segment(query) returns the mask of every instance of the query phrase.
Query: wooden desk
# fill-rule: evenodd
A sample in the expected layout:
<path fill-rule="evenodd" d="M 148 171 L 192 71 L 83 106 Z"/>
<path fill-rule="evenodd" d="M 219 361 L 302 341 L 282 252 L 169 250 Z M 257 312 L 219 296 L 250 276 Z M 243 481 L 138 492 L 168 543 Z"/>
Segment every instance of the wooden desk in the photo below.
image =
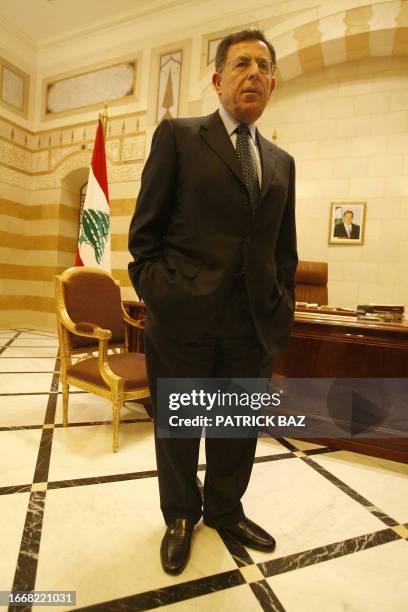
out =
<path fill-rule="evenodd" d="M 277 372 L 289 377 L 349 377 L 361 378 L 378 377 L 387 378 L 408 377 L 408 322 L 395 323 L 387 323 L 360 321 L 355 317 L 328 315 L 321 315 L 314 313 L 296 312 L 294 326 L 288 347 L 281 353 L 275 368 Z"/>
<path fill-rule="evenodd" d="M 383 323 L 359 321 L 354 317 L 329 315 L 322 315 L 315 313 L 296 312 L 294 326 L 289 343 L 276 362 L 274 370 L 277 374 L 295 378 L 408 378 L 408 322 L 394 323 Z M 362 441 L 342 439 L 313 439 L 332 448 L 344 449 L 408 463 L 408 440 L 375 439 Z M 125 305 L 131 316 L 138 319 L 145 316 L 145 304 L 127 301 Z M 130 350 L 143 351 L 143 337 L 139 330 L 132 330 L 130 341 Z"/>
<path fill-rule="evenodd" d="M 295 316 L 295 323 L 288 346 L 280 355 L 274 369 L 277 374 L 295 378 L 408 378 L 408 322 L 388 323 L 359 321 L 355 317 L 326 315 L 297 312 Z M 374 439 L 370 440 L 324 439 L 315 442 L 322 442 L 333 448 L 339 448 L 408 463 L 408 439 Z"/>

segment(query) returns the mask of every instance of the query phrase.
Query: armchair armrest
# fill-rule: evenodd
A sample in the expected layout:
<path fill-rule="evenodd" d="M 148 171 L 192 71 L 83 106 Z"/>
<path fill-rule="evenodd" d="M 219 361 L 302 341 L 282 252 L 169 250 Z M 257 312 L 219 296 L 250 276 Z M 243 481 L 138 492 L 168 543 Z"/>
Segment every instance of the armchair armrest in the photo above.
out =
<path fill-rule="evenodd" d="M 142 329 L 143 330 L 145 326 L 144 324 L 145 318 L 137 320 L 132 318 L 127 312 L 124 307 L 122 302 L 122 310 L 123 320 L 127 323 L 136 328 Z"/>
<path fill-rule="evenodd" d="M 99 340 L 104 339 L 108 340 L 112 337 L 112 333 L 110 330 L 104 329 L 93 323 L 89 322 L 81 322 L 74 324 L 76 334 L 84 336 L 94 338 Z"/>
<path fill-rule="evenodd" d="M 61 322 L 68 331 L 76 335 L 92 338 L 97 340 L 106 339 L 106 341 L 110 339 L 112 335 L 111 330 L 101 329 L 98 325 L 88 322 L 83 322 L 75 323 L 70 317 L 64 305 L 59 310 L 59 314 Z"/>
<path fill-rule="evenodd" d="M 98 366 L 101 375 L 106 384 L 110 387 L 115 387 L 117 393 L 120 389 L 123 393 L 123 379 L 113 372 L 109 364 L 107 352 L 108 348 L 108 340 L 112 337 L 112 333 L 110 330 L 104 329 L 93 323 L 89 322 L 80 322 L 75 324 L 75 333 L 84 336 L 98 339 L 99 343 L 98 350 Z"/>

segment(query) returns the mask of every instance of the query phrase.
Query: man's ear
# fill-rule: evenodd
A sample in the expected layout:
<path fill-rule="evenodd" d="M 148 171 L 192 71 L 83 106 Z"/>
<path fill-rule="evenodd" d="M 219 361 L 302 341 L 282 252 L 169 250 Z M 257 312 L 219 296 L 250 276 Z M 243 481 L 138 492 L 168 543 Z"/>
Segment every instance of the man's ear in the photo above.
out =
<path fill-rule="evenodd" d="M 272 77 L 271 81 L 270 92 L 269 96 L 271 95 L 274 89 L 276 84 L 276 80 L 275 77 Z"/>
<path fill-rule="evenodd" d="M 217 72 L 216 71 L 213 75 L 212 80 L 213 85 L 218 95 L 218 97 L 221 93 L 221 74 Z"/>

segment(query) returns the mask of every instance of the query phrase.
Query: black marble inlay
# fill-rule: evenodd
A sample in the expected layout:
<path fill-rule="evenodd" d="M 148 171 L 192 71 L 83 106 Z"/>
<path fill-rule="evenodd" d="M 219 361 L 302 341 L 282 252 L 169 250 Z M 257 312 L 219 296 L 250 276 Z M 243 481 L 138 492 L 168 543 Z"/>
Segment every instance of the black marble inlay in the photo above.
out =
<path fill-rule="evenodd" d="M 55 428 L 70 427 L 93 426 L 108 425 L 112 425 L 112 420 L 107 420 L 105 421 L 89 421 L 68 423 L 68 425 L 64 427 L 63 423 L 55 423 Z M 120 419 L 120 424 L 122 424 L 152 422 L 151 418 L 146 418 L 140 417 L 142 418 Z"/>
<path fill-rule="evenodd" d="M 153 420 L 149 417 L 133 417 L 135 418 L 124 419 L 126 418 L 120 419 L 120 424 L 134 423 L 153 422 Z"/>
<path fill-rule="evenodd" d="M 366 510 L 367 509 L 375 516 L 388 526 L 392 527 L 397 525 L 400 523 L 394 519 L 386 514 L 375 506 L 366 506 Z"/>
<path fill-rule="evenodd" d="M 41 424 L 39 425 L 30 425 L 14 426 L 10 426 L 0 427 L 0 432 L 6 431 L 25 430 L 38 429 L 42 429 L 43 425 Z"/>
<path fill-rule="evenodd" d="M 33 485 L 29 484 L 24 484 L 26 485 L 20 485 L 6 486 L 0 487 L 0 495 L 7 495 L 17 493 L 21 493 L 30 492 Z"/>
<path fill-rule="evenodd" d="M 391 526 L 399 524 L 393 519 L 376 507 L 372 503 L 357 492 L 348 485 L 332 474 L 326 469 L 308 457 L 301 457 L 302 460 L 336 486 L 355 501 L 364 506 L 367 510 L 371 512 L 384 523 Z"/>
<path fill-rule="evenodd" d="M 219 534 L 224 544 L 233 558 L 238 567 L 242 567 L 255 564 L 253 560 L 245 547 L 226 535 Z"/>
<path fill-rule="evenodd" d="M 148 471 L 144 471 L 132 473 L 121 474 L 74 479 L 48 482 L 48 489 L 54 489 L 93 485 L 110 483 L 111 482 L 117 482 L 141 479 L 145 478 L 156 477 L 157 475 L 157 470 L 152 470 Z"/>
<path fill-rule="evenodd" d="M 39 451 L 37 459 L 33 481 L 35 483 L 41 482 L 45 482 L 48 480 L 48 476 L 51 452 L 52 444 L 53 433 L 53 429 L 43 429 L 41 438 Z"/>
<path fill-rule="evenodd" d="M 36 576 L 40 543 L 46 493 L 46 491 L 31 492 L 22 538 L 17 564 L 16 570 L 13 582 L 12 591 L 30 591 L 34 589 Z M 30 606 L 9 606 L 9 612 L 19 612 L 30 609 Z"/>
<path fill-rule="evenodd" d="M 5 349 L 9 347 L 12 343 L 20 334 L 20 332 L 16 332 L 14 336 L 13 334 L 13 337 L 9 339 L 4 338 L 5 341 L 6 339 L 6 342 L 0 346 L 0 356 L 4 351 Z"/>
<path fill-rule="evenodd" d="M 54 368 L 54 370 L 55 371 L 51 384 L 50 392 L 56 392 L 58 391 L 59 383 L 60 360 L 59 356 L 57 356 Z"/>
<path fill-rule="evenodd" d="M 258 564 L 258 566 L 265 577 L 269 577 L 326 561 L 364 550 L 390 542 L 401 538 L 398 534 L 391 529 L 385 529 L 380 531 L 355 537 L 347 540 L 330 544 L 280 558 L 274 559 Z"/>
<path fill-rule="evenodd" d="M 230 538 L 219 533 L 221 539 L 235 561 L 238 567 L 241 567 L 254 564 L 254 562 L 244 546 L 236 542 Z M 200 493 L 203 500 L 204 489 L 204 485 L 201 480 L 197 474 L 196 480 L 199 487 Z"/>
<path fill-rule="evenodd" d="M 321 447 L 323 448 L 310 449 L 301 451 L 305 454 L 309 456 L 322 454 L 326 454 L 336 452 L 336 450 L 331 448 L 325 447 Z"/>
<path fill-rule="evenodd" d="M 284 438 L 280 437 L 275 437 L 273 438 L 290 451 L 295 451 L 300 449 L 297 448 L 290 442 Z"/>
<path fill-rule="evenodd" d="M 258 600 L 262 608 L 266 612 L 286 612 L 285 609 L 273 591 L 269 584 L 264 580 L 259 581 L 251 583 L 249 585 L 252 591 Z"/>
<path fill-rule="evenodd" d="M 259 456 L 255 457 L 254 462 L 254 463 L 258 463 L 267 462 L 285 459 L 292 458 L 297 458 L 295 457 L 297 456 L 290 452 L 288 453 L 282 453 L 270 455 Z"/>
<path fill-rule="evenodd" d="M 54 430 L 52 428 L 48 429 L 43 429 L 37 461 L 33 482 L 35 483 L 42 482 L 46 482 L 48 478 L 50 460 L 52 447 L 52 443 Z M 56 402 L 57 398 L 55 394 L 50 393 L 47 405 L 45 420 L 45 424 L 53 424 L 55 420 Z M 51 384 L 51 391 L 55 390 L 55 387 L 58 387 L 59 379 L 59 374 L 55 371 Z M 57 357 L 57 362 L 59 361 Z"/>
<path fill-rule="evenodd" d="M 205 595 L 222 590 L 245 584 L 245 580 L 239 570 L 233 570 L 183 583 L 169 586 L 159 589 L 137 594 L 111 601 L 79 608 L 75 610 L 93 610 L 103 612 L 123 611 L 134 612 L 143 611 Z"/>

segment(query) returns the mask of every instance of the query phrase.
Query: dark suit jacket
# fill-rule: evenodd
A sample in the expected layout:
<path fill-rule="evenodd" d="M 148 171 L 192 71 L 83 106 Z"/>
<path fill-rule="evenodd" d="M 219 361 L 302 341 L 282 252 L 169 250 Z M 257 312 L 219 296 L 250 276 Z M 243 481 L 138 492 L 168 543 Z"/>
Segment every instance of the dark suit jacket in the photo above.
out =
<path fill-rule="evenodd" d="M 245 186 L 236 152 L 217 111 L 207 117 L 165 120 L 160 123 L 153 136 L 151 152 L 143 170 L 141 187 L 129 234 L 129 249 L 135 260 L 129 264 L 129 273 L 137 294 L 147 303 L 150 326 L 175 339 L 191 341 L 210 329 L 215 316 L 226 302 L 240 272 L 244 267 L 248 294 L 258 334 L 265 348 L 274 356 L 286 341 L 293 321 L 294 301 L 294 278 L 297 262 L 295 222 L 295 171 L 293 158 L 258 134 L 259 147 L 262 166 L 262 184 L 260 202 L 253 216 L 249 207 L 249 195 Z"/>
<path fill-rule="evenodd" d="M 341 238 L 349 238 L 344 223 L 342 222 L 343 223 L 336 224 L 334 228 L 334 237 Z M 360 226 L 356 224 L 352 224 L 350 239 L 359 239 L 360 237 Z"/>

